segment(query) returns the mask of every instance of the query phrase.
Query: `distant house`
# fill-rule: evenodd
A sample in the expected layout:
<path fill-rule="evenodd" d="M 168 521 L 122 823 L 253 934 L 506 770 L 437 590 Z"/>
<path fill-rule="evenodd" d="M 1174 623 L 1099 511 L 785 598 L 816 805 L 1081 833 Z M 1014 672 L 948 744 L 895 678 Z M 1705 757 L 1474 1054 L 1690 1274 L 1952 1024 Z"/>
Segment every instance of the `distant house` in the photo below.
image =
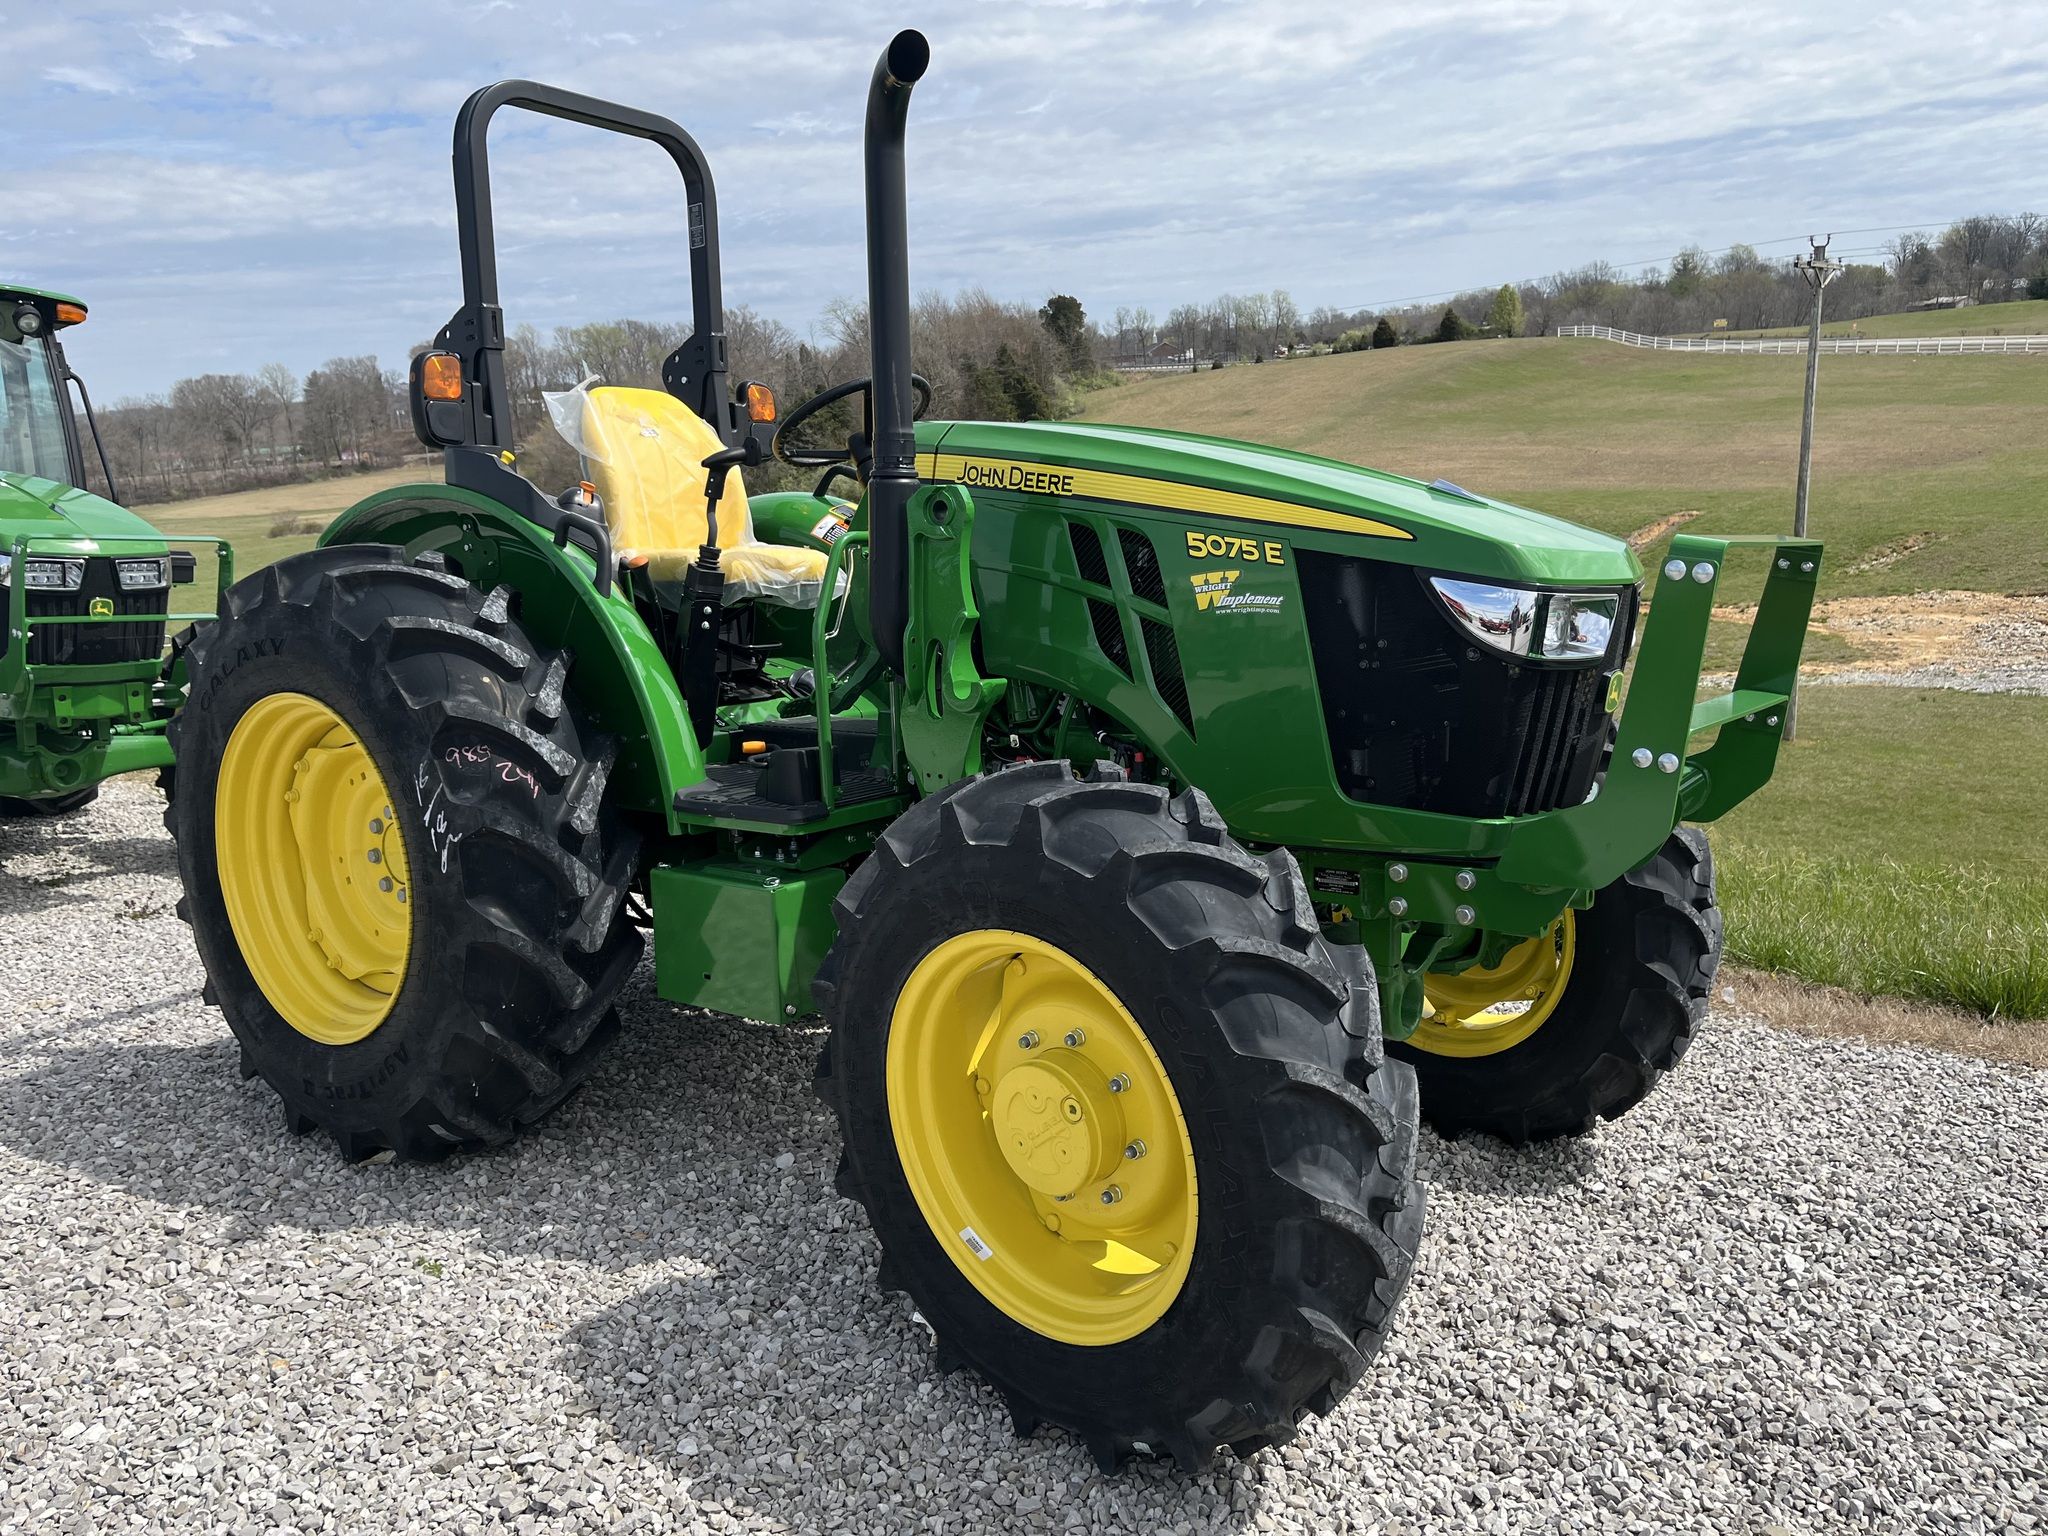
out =
<path fill-rule="evenodd" d="M 1969 295 L 1947 295 L 1930 297 L 1907 306 L 1909 311 L 1931 311 L 1946 310 L 1971 306 L 1977 303 L 1977 299 Z"/>

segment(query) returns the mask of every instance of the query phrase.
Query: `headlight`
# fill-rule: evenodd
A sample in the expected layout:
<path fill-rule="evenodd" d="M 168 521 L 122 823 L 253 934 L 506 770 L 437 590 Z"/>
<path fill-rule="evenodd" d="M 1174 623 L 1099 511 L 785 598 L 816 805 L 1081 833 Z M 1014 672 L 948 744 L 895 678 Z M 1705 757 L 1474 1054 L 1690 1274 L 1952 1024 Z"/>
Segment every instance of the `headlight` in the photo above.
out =
<path fill-rule="evenodd" d="M 85 561 L 78 559 L 27 558 L 24 563 L 24 576 L 27 587 L 31 589 L 73 591 L 82 585 Z"/>
<path fill-rule="evenodd" d="M 1606 656 L 1621 603 L 1617 595 L 1549 591 L 1431 576 L 1430 585 L 1465 630 L 1489 646 L 1511 654 L 1553 660 L 1593 660 Z"/>
<path fill-rule="evenodd" d="M 117 561 L 118 578 L 121 589 L 128 590 L 161 588 L 169 585 L 166 557 L 151 557 L 140 559 L 122 559 Z"/>

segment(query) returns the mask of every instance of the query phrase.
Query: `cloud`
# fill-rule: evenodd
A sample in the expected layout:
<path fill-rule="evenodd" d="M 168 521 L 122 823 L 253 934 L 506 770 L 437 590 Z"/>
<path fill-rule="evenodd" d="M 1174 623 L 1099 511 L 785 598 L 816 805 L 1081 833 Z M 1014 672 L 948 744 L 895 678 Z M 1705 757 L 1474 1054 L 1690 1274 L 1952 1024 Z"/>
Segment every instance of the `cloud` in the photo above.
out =
<path fill-rule="evenodd" d="M 89 66 L 63 65 L 46 68 L 43 72 L 43 78 L 51 83 L 80 90 L 112 95 L 127 94 L 131 88 L 128 83 L 110 71 Z"/>
<path fill-rule="evenodd" d="M 1922 222 L 2039 202 L 2033 168 L 2010 148 L 2048 137 L 2048 10 L 1975 0 L 1871 22 L 1863 0 L 1725 0 L 1710 9 L 1643 8 L 1633 0 L 1441 0 L 1427 8 L 1323 2 L 925 0 L 935 59 L 913 109 L 909 148 L 913 277 L 919 287 L 978 284 L 1007 299 L 1077 292 L 1093 314 L 1285 287 L 1301 307 L 1357 305 L 1560 269 L 1839 228 Z M 552 0 L 445 6 L 382 0 L 318 7 L 232 0 L 223 8 L 99 0 L 91 7 L 39 7 L 18 40 L 25 57 L 77 60 L 22 83 L 9 145 L 46 172 L 15 196 L 0 241 L 11 273 L 86 294 L 95 320 L 71 349 L 102 395 L 162 387 L 194 366 L 312 365 L 337 352 L 400 354 L 441 322 L 458 299 L 449 179 L 450 126 L 466 93 L 495 77 L 535 77 L 675 117 L 702 143 L 717 174 L 726 295 L 805 331 L 834 298 L 863 291 L 859 126 L 867 74 L 900 9 L 877 0 L 745 13 L 703 0 L 608 0 L 596 23 Z M 675 244 L 684 217 L 674 173 L 651 147 L 509 112 L 491 130 L 507 315 L 542 326 L 627 313 L 686 313 Z"/>

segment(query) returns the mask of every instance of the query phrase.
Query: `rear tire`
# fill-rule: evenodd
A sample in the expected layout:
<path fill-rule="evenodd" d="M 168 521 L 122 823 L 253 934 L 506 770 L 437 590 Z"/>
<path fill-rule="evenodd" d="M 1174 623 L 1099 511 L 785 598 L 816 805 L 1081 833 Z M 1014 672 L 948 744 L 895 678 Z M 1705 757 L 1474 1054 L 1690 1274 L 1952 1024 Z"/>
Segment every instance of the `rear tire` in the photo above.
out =
<path fill-rule="evenodd" d="M 1133 1451 L 1169 1454 L 1186 1469 L 1204 1465 L 1219 1445 L 1244 1454 L 1290 1439 L 1305 1412 L 1328 1413 L 1362 1376 L 1414 1267 L 1424 1209 L 1413 1167 L 1417 1121 L 1411 1073 L 1383 1059 L 1375 983 L 1363 951 L 1326 945 L 1291 855 L 1253 856 L 1232 842 L 1205 796 L 1126 782 L 1106 764 L 1078 783 L 1063 763 L 1038 763 L 965 782 L 919 803 L 894 823 L 838 898 L 839 936 L 818 983 L 833 1030 L 818 1075 L 845 1137 L 838 1188 L 864 1206 L 881 1246 L 881 1284 L 907 1292 L 935 1332 L 941 1368 L 969 1365 L 1003 1393 L 1020 1434 L 1046 1421 L 1076 1432 L 1107 1470 Z M 1122 1337 L 1089 1344 L 1023 1323 L 995 1304 L 967 1267 L 980 1244 L 925 1215 L 900 1152 L 887 1063 L 907 984 L 951 943 L 993 934 L 1076 959 L 1143 1033 L 1159 1075 L 1110 1092 L 1165 1094 L 1180 1113 L 1194 1173 L 1192 1248 L 1162 1305 L 1128 1319 Z M 1064 1243 L 1026 1217 L 1012 1229 L 1013 1276 L 1055 1273 L 1067 1260 L 1028 1253 L 1030 1243 Z M 996 1180 L 976 1192 L 1001 1216 L 1033 1191 Z M 1065 1209 L 1069 1231 L 1095 1206 L 1095 1185 L 1084 1185 Z M 1116 1173 L 1141 1201 L 1148 1163 Z M 1081 1292 L 1045 1291 L 1053 1315 Z"/>
<path fill-rule="evenodd" d="M 1412 1040 L 1388 1045 L 1390 1054 L 1413 1065 L 1419 1081 L 1423 1117 L 1447 1138 L 1479 1131 L 1518 1144 L 1580 1135 L 1633 1109 L 1683 1057 L 1706 1014 L 1722 950 L 1722 917 L 1715 902 L 1712 858 L 1704 831 L 1680 826 L 1652 859 L 1597 893 L 1590 908 L 1575 915 L 1576 955 L 1553 1013 L 1526 1040 L 1490 1055 L 1455 1056 L 1433 1053 Z"/>
<path fill-rule="evenodd" d="M 244 1076 L 261 1076 L 280 1096 L 289 1130 L 328 1130 L 351 1161 L 383 1151 L 414 1159 L 507 1140 L 581 1085 L 618 1026 L 613 1002 L 639 955 L 640 936 L 621 916 L 638 842 L 603 805 L 612 751 L 563 696 L 569 657 L 539 648 L 512 615 L 513 591 L 479 592 L 430 555 L 408 563 L 402 549 L 368 545 L 327 547 L 281 561 L 232 588 L 223 618 L 191 641 L 189 702 L 170 725 L 179 769 L 164 787 L 186 893 L 178 912 L 190 923 L 207 978 L 206 992 L 241 1044 Z M 229 914 L 217 833 L 241 812 L 216 794 L 236 724 L 254 708 L 290 694 L 326 707 L 369 756 L 401 844 L 356 873 L 373 880 L 403 859 L 410 931 L 400 975 L 381 1020 L 344 1044 L 314 1008 L 281 992 L 289 1018 L 259 984 Z M 271 937 L 264 964 L 291 977 L 289 935 Z"/>

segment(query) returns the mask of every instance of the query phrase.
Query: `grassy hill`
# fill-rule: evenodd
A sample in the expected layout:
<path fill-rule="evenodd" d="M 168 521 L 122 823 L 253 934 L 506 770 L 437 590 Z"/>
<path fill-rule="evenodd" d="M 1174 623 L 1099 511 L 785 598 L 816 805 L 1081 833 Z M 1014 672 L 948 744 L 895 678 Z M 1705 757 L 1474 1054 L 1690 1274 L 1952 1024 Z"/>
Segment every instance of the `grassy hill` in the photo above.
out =
<path fill-rule="evenodd" d="M 1943 310 L 1906 312 L 1866 317 L 1853 321 L 1823 321 L 1823 336 L 1898 338 L 2048 334 L 2048 300 L 2023 300 Z M 1741 337 L 1804 336 L 1808 329 L 1807 325 L 1748 331 L 1697 333 Z"/>
<path fill-rule="evenodd" d="M 1649 352 L 1591 340 L 1549 338 L 1409 347 L 1137 380 L 1087 397 L 1085 419 L 1165 426 L 1269 442 L 1431 479 L 1438 476 L 1622 535 L 1682 511 L 1697 513 L 1688 530 L 1705 533 L 1789 530 L 1797 457 L 1804 358 Z M 1823 357 L 1815 444 L 1812 528 L 1830 544 L 1825 595 L 1859 595 L 1950 588 L 2008 592 L 2048 588 L 2048 546 L 2039 512 L 2048 502 L 2048 356 L 1983 357 Z M 1923 540 L 1911 553 L 1885 560 L 1901 543 Z"/>

